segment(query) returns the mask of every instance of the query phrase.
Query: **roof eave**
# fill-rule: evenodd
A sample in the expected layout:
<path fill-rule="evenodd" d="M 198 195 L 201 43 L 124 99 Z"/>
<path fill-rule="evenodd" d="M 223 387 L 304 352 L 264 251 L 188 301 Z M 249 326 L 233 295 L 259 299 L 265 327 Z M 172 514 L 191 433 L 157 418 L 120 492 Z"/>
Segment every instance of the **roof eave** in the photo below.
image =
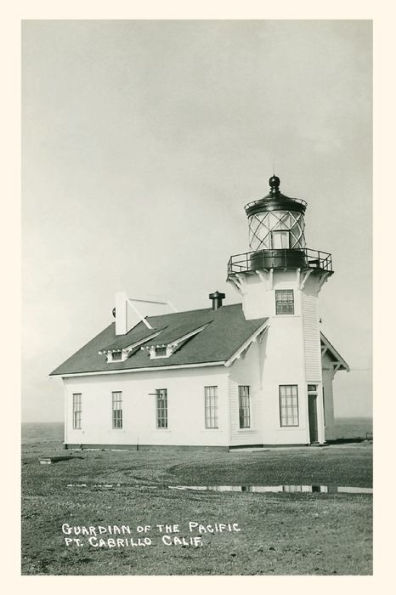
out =
<path fill-rule="evenodd" d="M 338 366 L 336 371 L 344 370 L 345 371 L 350 372 L 350 368 L 348 363 L 345 360 L 339 353 L 325 336 L 321 331 L 320 336 L 321 340 L 324 345 L 336 359 L 337 361 Z"/>
<path fill-rule="evenodd" d="M 225 366 L 228 367 L 232 365 L 241 355 L 251 344 L 251 343 L 255 341 L 260 334 L 266 331 L 269 325 L 267 318 L 264 323 L 242 344 L 230 357 L 225 363 Z"/>
<path fill-rule="evenodd" d="M 225 366 L 226 362 L 226 360 L 186 364 L 179 364 L 145 367 L 120 369 L 79 372 L 61 373 L 52 373 L 48 376 L 65 378 L 98 375 L 104 375 L 124 373 L 133 373 L 176 369 L 199 368 L 204 367 Z"/>

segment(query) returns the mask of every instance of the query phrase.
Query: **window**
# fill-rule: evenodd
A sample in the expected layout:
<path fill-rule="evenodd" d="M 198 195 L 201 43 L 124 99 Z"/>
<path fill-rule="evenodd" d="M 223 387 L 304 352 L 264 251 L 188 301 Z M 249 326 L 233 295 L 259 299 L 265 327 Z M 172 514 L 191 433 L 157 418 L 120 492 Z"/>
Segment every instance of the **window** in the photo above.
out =
<path fill-rule="evenodd" d="M 294 295 L 293 290 L 275 290 L 276 314 L 294 314 Z"/>
<path fill-rule="evenodd" d="M 218 429 L 218 407 L 217 386 L 205 386 L 205 429 Z"/>
<path fill-rule="evenodd" d="M 279 385 L 280 425 L 283 427 L 295 427 L 299 425 L 298 406 L 298 389 L 297 385 Z"/>
<path fill-rule="evenodd" d="M 151 346 L 148 348 L 150 356 L 150 359 L 162 358 L 166 358 L 173 354 L 172 353 L 172 346 L 162 345 L 164 346 Z"/>
<path fill-rule="evenodd" d="M 166 346 L 162 346 L 160 347 L 156 347 L 155 349 L 155 353 L 156 357 L 162 357 L 167 355 L 167 350 Z"/>
<path fill-rule="evenodd" d="M 73 429 L 81 429 L 81 422 L 82 402 L 82 394 L 80 393 L 74 393 L 73 396 Z"/>
<path fill-rule="evenodd" d="M 107 354 L 107 363 L 111 363 L 120 362 L 127 360 L 128 352 L 123 350 L 120 350 L 116 351 L 108 351 Z"/>
<path fill-rule="evenodd" d="M 167 397 L 167 389 L 156 389 L 157 413 L 157 428 L 162 429 L 166 429 L 168 426 L 168 420 Z"/>
<path fill-rule="evenodd" d="M 122 429 L 123 425 L 122 397 L 122 391 L 116 391 L 112 393 L 112 429 Z"/>
<path fill-rule="evenodd" d="M 242 429 L 250 428 L 250 396 L 249 392 L 250 386 L 239 386 L 239 427 Z"/>
<path fill-rule="evenodd" d="M 290 245 L 289 244 L 289 231 L 283 230 L 274 230 L 276 231 L 272 231 L 272 249 L 289 249 Z"/>

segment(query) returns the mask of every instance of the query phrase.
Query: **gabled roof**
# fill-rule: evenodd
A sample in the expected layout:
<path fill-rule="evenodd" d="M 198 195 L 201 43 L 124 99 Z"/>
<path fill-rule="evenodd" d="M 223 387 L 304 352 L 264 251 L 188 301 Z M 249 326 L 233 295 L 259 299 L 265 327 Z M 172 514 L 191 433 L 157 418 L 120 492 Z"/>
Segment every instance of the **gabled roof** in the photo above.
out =
<path fill-rule="evenodd" d="M 335 370 L 344 370 L 349 372 L 350 368 L 348 364 L 325 336 L 322 332 L 320 333 L 322 352 L 322 359 L 326 351 L 334 364 Z"/>
<path fill-rule="evenodd" d="M 139 323 L 125 335 L 115 336 L 115 323 L 111 324 L 52 372 L 51 375 L 63 375 L 154 368 L 161 368 L 210 363 L 224 363 L 261 328 L 267 319 L 245 320 L 241 303 L 221 307 L 217 310 L 207 309 L 195 310 L 148 317 L 147 320 L 154 329 L 148 329 L 143 322 Z M 124 361 L 107 363 L 105 355 L 100 355 L 99 351 L 113 350 L 127 347 L 152 336 L 156 332 L 160 332 L 150 343 L 157 344 L 170 343 L 200 328 L 205 327 L 188 340 L 168 358 L 150 359 L 146 350 L 138 349 Z"/>

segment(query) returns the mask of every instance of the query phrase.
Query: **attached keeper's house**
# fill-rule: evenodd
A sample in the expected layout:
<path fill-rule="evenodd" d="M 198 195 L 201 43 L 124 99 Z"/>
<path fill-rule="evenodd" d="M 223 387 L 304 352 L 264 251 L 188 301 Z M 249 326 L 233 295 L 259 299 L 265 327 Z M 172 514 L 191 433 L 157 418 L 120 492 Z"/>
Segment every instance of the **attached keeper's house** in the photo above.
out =
<path fill-rule="evenodd" d="M 129 298 L 125 293 L 117 293 L 114 312 L 115 321 L 51 373 L 63 379 L 65 391 L 65 447 L 103 447 L 187 446 L 230 447 L 261 445 L 300 445 L 324 442 L 335 437 L 332 382 L 336 371 L 347 370 L 349 366 L 321 332 L 317 304 L 321 287 L 333 273 L 331 254 L 309 249 L 305 246 L 304 225 L 305 201 L 284 196 L 279 189 L 279 177 L 270 178 L 270 193 L 262 199 L 249 203 L 245 208 L 249 223 L 250 252 L 230 257 L 227 279 L 240 295 L 243 303 L 223 305 L 224 294 L 217 292 L 210 294 L 211 306 L 204 309 L 147 316 L 148 302 Z"/>

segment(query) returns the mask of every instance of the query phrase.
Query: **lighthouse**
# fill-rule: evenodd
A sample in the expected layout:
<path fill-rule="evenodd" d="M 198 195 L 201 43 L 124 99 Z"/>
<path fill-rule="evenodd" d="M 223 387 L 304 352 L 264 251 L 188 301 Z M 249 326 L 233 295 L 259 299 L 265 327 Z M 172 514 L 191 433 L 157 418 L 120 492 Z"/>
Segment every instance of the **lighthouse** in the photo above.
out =
<path fill-rule="evenodd" d="M 307 205 L 305 201 L 281 194 L 279 177 L 272 176 L 268 195 L 245 206 L 249 230 L 249 252 L 231 256 L 228 265 L 227 279 L 238 292 L 238 302 L 228 303 L 224 292 L 212 291 L 206 306 L 197 310 L 177 311 L 168 300 L 158 298 L 142 299 L 119 291 L 115 297 L 114 320 L 50 374 L 63 379 L 65 392 L 65 446 L 136 448 L 166 446 L 225 448 L 322 444 L 335 438 L 333 394 L 333 379 L 336 372 L 349 369 L 347 363 L 320 330 L 318 314 L 318 298 L 322 285 L 333 274 L 331 254 L 306 247 L 304 218 Z M 149 308 L 170 306 L 170 313 L 152 313 Z"/>
<path fill-rule="evenodd" d="M 232 256 L 229 261 L 227 279 L 241 296 L 243 313 L 247 321 L 265 317 L 270 320 L 265 338 L 265 354 L 261 369 L 262 406 L 260 414 L 268 419 L 279 415 L 279 431 L 291 431 L 297 442 L 322 444 L 325 440 L 325 419 L 322 368 L 322 346 L 318 308 L 318 296 L 323 285 L 333 273 L 331 253 L 306 248 L 304 215 L 308 204 L 303 200 L 286 196 L 280 190 L 280 179 L 273 175 L 269 180 L 270 189 L 268 195 L 245 206 L 249 230 L 249 252 Z M 269 442 L 278 443 L 277 428 L 268 438 Z M 278 399 L 274 398 L 274 387 L 278 388 Z M 334 419 L 332 410 L 327 416 L 328 420 Z"/>

